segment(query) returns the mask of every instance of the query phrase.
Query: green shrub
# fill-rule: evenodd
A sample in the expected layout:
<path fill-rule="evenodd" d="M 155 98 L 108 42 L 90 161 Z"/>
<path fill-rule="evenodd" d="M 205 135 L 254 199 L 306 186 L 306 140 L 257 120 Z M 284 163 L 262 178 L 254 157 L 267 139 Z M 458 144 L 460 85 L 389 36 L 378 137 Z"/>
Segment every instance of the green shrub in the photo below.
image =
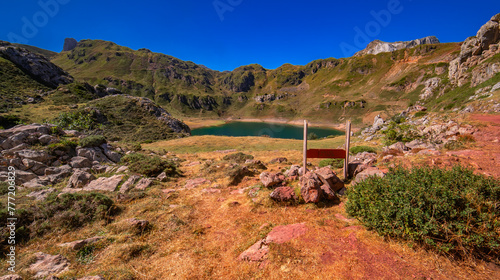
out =
<path fill-rule="evenodd" d="M 103 144 L 107 143 L 106 139 L 104 136 L 100 135 L 90 135 L 92 136 L 88 136 L 80 140 L 80 146 L 85 147 L 97 147 Z"/>
<path fill-rule="evenodd" d="M 356 154 L 364 152 L 375 153 L 377 153 L 376 149 L 374 147 L 364 146 L 354 146 L 356 147 L 351 147 L 349 150 L 350 154 L 356 155 Z"/>
<path fill-rule="evenodd" d="M 408 170 L 398 167 L 392 170 L 383 178 L 371 177 L 348 190 L 346 208 L 349 214 L 358 218 L 366 226 L 370 229 L 376 230 L 381 235 L 412 241 L 425 247 L 434 249 L 440 252 L 460 257 L 466 257 L 471 255 L 481 258 L 498 258 L 500 251 L 500 241 L 497 236 L 500 229 L 500 215 L 498 208 L 500 201 L 500 182 L 494 178 L 474 174 L 472 169 L 468 169 L 460 166 L 456 166 L 449 170 L 425 167 Z"/>
<path fill-rule="evenodd" d="M 418 111 L 420 112 L 416 112 L 414 115 L 415 118 L 419 118 L 424 116 L 427 115 L 427 112 L 423 111 Z"/>
<path fill-rule="evenodd" d="M 127 165 L 132 172 L 139 173 L 146 176 L 150 177 L 157 176 L 163 172 L 172 177 L 180 175 L 176 164 L 170 161 L 161 158 L 157 156 L 148 156 L 143 154 L 137 153 L 132 153 L 123 157 L 122 157 L 121 161 Z"/>
<path fill-rule="evenodd" d="M 76 153 L 75 149 L 78 145 L 78 141 L 77 140 L 69 139 L 64 139 L 60 141 L 61 142 L 51 144 L 47 146 L 47 150 L 51 155 L 55 155 L 56 150 L 57 151 L 62 151 L 70 154 L 71 155 L 76 155 Z"/>
<path fill-rule="evenodd" d="M 421 138 L 418 130 L 414 125 L 410 125 L 405 123 L 401 123 L 399 124 L 395 122 L 390 122 L 387 129 L 381 132 L 384 134 L 383 141 L 385 146 L 391 145 L 397 142 L 404 142 L 404 143 L 413 141 L 413 140 Z"/>
<path fill-rule="evenodd" d="M 223 160 L 229 161 L 233 161 L 237 163 L 244 163 L 246 160 L 250 159 L 254 159 L 255 158 L 251 155 L 245 154 L 240 152 L 232 154 L 228 155 L 227 155 L 223 157 Z"/>
<path fill-rule="evenodd" d="M 344 159 L 324 159 L 319 162 L 319 167 L 331 166 L 334 168 L 343 168 L 344 163 Z"/>
<path fill-rule="evenodd" d="M 312 132 L 308 134 L 307 137 L 308 140 L 317 140 L 319 138 L 317 134 L 313 132 Z"/>
<path fill-rule="evenodd" d="M 0 116 L 0 129 L 8 129 L 16 125 L 21 123 L 21 119 L 17 116 L 13 115 L 2 115 L 4 116 Z"/>
<path fill-rule="evenodd" d="M 69 129 L 73 130 L 86 131 L 92 130 L 97 128 L 101 125 L 93 118 L 93 112 L 85 112 L 80 111 L 76 112 L 64 112 L 60 113 L 58 117 L 54 120 L 54 124 L 64 129 Z"/>

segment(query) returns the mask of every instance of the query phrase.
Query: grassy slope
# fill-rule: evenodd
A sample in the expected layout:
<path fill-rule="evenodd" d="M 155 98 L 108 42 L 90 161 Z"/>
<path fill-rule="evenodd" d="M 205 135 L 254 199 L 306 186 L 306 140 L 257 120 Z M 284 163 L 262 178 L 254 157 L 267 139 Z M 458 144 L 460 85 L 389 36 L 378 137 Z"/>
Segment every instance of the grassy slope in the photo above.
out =
<path fill-rule="evenodd" d="M 16 104 L 16 97 L 23 100 L 27 97 L 35 97 L 44 91 L 51 90 L 51 89 L 37 82 L 18 68 L 18 67 L 11 62 L 1 57 L 0 58 L 0 112 L 5 112 L 8 108 L 15 107 L 19 107 Z"/>

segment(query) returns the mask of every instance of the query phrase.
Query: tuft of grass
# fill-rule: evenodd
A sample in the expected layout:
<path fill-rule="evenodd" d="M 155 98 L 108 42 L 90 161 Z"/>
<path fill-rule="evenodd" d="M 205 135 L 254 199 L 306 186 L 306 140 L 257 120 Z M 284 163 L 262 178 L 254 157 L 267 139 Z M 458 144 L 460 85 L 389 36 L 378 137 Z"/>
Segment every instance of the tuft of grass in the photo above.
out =
<path fill-rule="evenodd" d="M 320 161 L 318 166 L 321 168 L 322 167 L 328 166 L 332 166 L 334 168 L 342 168 L 344 164 L 344 159 L 325 159 Z"/>
<path fill-rule="evenodd" d="M 430 248 L 439 252 L 462 258 L 470 256 L 492 260 L 499 257 L 500 251 L 500 243 L 498 239 L 498 233 L 500 229 L 500 214 L 497 209 L 500 202 L 500 182 L 494 178 L 474 174 L 472 169 L 459 166 L 455 166 L 449 170 L 435 168 L 421 167 L 408 170 L 401 167 L 393 168 L 384 178 L 372 177 L 359 183 L 348 191 L 346 209 L 349 214 L 356 217 L 367 227 L 376 231 L 381 235 L 414 242 L 426 248 Z"/>

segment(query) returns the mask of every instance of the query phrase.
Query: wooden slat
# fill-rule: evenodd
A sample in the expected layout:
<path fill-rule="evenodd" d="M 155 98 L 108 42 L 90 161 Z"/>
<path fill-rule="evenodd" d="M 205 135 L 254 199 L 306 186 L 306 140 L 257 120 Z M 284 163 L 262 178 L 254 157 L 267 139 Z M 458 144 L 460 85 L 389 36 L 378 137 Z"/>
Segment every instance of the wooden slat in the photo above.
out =
<path fill-rule="evenodd" d="M 307 150 L 307 158 L 339 158 L 344 159 L 346 156 L 346 151 L 342 149 L 311 149 Z"/>

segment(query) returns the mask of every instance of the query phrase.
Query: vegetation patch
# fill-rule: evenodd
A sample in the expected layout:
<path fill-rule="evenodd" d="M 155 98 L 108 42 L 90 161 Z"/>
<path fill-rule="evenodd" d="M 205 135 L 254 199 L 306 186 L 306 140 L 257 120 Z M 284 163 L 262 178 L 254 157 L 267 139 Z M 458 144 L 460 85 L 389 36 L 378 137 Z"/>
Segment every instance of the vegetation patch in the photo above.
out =
<path fill-rule="evenodd" d="M 358 218 L 365 226 L 376 231 L 381 235 L 414 242 L 427 248 L 431 248 L 443 253 L 465 258 L 471 255 L 497 262 L 500 254 L 500 242 L 498 238 L 498 233 L 500 229 L 500 215 L 498 208 L 500 201 L 500 182 L 494 178 L 474 174 L 473 169 L 456 166 L 449 170 L 436 168 L 420 167 L 409 170 L 399 167 L 393 169 L 383 178 L 371 177 L 348 190 L 346 208 L 348 214 Z"/>
<path fill-rule="evenodd" d="M 97 147 L 102 145 L 103 144 L 107 143 L 106 139 L 104 136 L 100 135 L 90 135 L 92 136 L 88 136 L 80 140 L 80 146 L 85 147 Z"/>
<path fill-rule="evenodd" d="M 356 154 L 364 152 L 375 153 L 377 153 L 376 149 L 374 147 L 366 146 L 354 146 L 356 147 L 351 147 L 349 150 L 350 154 L 356 155 Z"/>
<path fill-rule="evenodd" d="M 132 153 L 125 156 L 121 159 L 122 163 L 126 164 L 132 172 L 138 173 L 146 176 L 151 177 L 157 176 L 163 172 L 165 172 L 167 176 L 174 177 L 179 176 L 180 172 L 178 169 L 176 164 L 171 161 L 163 159 L 158 156 L 149 156 L 139 153 Z"/>
<path fill-rule="evenodd" d="M 344 163 L 344 159 L 324 159 L 319 162 L 319 166 L 320 168 L 322 167 L 331 166 L 334 168 L 343 168 Z"/>
<path fill-rule="evenodd" d="M 223 160 L 236 162 L 237 163 L 244 163 L 249 159 L 253 159 L 255 158 L 251 155 L 245 154 L 240 152 L 232 154 L 228 155 L 227 155 L 223 157 Z"/>

